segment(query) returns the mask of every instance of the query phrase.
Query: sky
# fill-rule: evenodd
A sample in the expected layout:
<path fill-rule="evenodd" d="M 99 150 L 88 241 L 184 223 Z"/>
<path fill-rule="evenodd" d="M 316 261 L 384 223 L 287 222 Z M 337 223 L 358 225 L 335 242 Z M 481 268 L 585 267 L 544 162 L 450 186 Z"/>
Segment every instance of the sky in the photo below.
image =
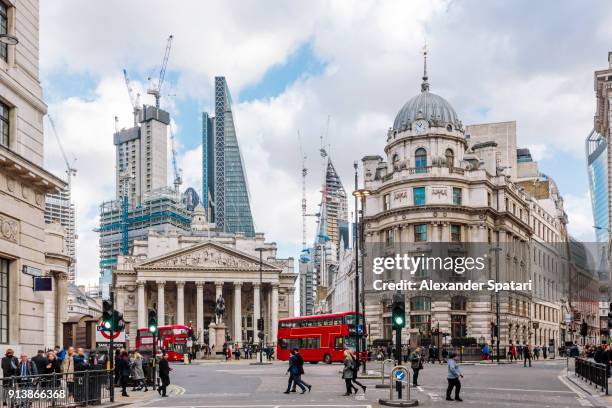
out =
<path fill-rule="evenodd" d="M 464 124 L 516 120 L 519 146 L 530 148 L 542 171 L 556 180 L 564 198 L 571 234 L 584 241 L 594 240 L 583 142 L 593 127 L 594 108 L 593 70 L 607 68 L 607 53 L 612 50 L 612 5 L 605 1 L 589 1 L 589 8 L 577 1 L 368 1 L 201 1 L 107 0 L 103 2 L 60 0 L 40 2 L 40 72 L 45 100 L 71 163 L 79 171 L 73 179 L 73 196 L 77 211 L 77 279 L 80 284 L 97 282 L 99 249 L 96 229 L 100 202 L 115 199 L 113 132 L 117 115 L 119 127 L 131 126 L 131 106 L 122 72 L 125 67 L 143 103 L 153 103 L 146 91 L 149 77 L 157 78 L 168 35 L 174 36 L 161 103 L 171 114 L 183 184 L 201 190 L 201 112 L 212 111 L 214 76 L 226 76 L 234 103 L 234 115 L 241 151 L 248 176 L 255 230 L 265 232 L 267 240 L 277 242 L 280 256 L 298 258 L 301 247 L 301 147 L 306 155 L 308 212 L 316 211 L 324 170 L 319 150 L 323 141 L 350 196 L 354 161 L 371 154 L 383 155 L 386 133 L 403 104 L 420 91 L 423 43 L 427 43 L 430 90 L 448 99 Z M 45 168 L 63 177 L 66 167 L 49 124 L 45 121 Z M 308 222 L 308 242 L 314 240 L 314 220 Z"/>

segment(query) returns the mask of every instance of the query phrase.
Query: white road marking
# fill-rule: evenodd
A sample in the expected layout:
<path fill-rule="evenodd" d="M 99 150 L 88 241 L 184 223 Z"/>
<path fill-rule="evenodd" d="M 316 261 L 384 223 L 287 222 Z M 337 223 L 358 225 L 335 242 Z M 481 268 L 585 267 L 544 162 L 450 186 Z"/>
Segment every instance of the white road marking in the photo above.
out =
<path fill-rule="evenodd" d="M 586 398 L 586 394 L 578 387 L 565 377 L 565 373 L 558 376 L 558 379 L 574 393 L 577 395 L 576 399 L 581 406 L 593 406 L 593 404 Z"/>
<path fill-rule="evenodd" d="M 249 408 L 283 408 L 302 407 L 306 408 L 311 407 L 315 408 L 318 407 L 331 407 L 344 408 L 348 407 L 355 408 L 372 408 L 372 406 L 368 404 L 360 405 L 331 404 L 316 404 L 312 405 L 306 404 L 298 404 L 290 405 L 286 404 L 278 405 L 271 404 L 259 405 L 247 405 L 242 404 L 238 405 L 173 405 L 173 407 L 178 408 L 243 408 L 241 407 Z M 146 407 L 149 408 L 169 408 L 167 407 L 163 407 Z"/>

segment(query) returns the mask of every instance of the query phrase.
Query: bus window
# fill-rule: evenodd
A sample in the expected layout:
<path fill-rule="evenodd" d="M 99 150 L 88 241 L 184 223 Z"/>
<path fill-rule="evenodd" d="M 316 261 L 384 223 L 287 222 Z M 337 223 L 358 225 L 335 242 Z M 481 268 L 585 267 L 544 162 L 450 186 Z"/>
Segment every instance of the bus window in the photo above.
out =
<path fill-rule="evenodd" d="M 343 337 L 339 336 L 335 338 L 335 343 L 334 348 L 337 350 L 341 350 L 344 348 L 344 344 Z"/>
<path fill-rule="evenodd" d="M 287 349 L 287 341 L 284 339 L 279 339 L 279 344 L 282 350 L 283 349 Z"/>
<path fill-rule="evenodd" d="M 345 324 L 351 325 L 355 325 L 356 323 L 356 315 L 354 314 L 349 314 L 345 316 Z"/>

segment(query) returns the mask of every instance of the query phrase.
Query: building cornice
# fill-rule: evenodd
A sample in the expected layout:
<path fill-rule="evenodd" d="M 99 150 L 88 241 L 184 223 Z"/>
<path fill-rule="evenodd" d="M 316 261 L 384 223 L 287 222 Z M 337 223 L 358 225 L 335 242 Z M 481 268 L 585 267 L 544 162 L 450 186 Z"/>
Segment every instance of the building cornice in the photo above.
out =
<path fill-rule="evenodd" d="M 6 147 L 0 145 L 0 169 L 10 177 L 20 180 L 23 184 L 31 186 L 34 189 L 46 194 L 58 192 L 66 188 L 67 186 L 66 182 L 39 166 L 26 159 L 20 155 L 12 151 Z"/>

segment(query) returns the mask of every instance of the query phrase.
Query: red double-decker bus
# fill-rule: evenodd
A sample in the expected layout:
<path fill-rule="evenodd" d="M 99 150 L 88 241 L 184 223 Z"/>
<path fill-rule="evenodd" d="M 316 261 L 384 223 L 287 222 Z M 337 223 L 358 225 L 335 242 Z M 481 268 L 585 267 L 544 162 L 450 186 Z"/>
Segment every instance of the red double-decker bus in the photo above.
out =
<path fill-rule="evenodd" d="M 157 352 L 161 353 L 162 349 L 168 352 L 168 361 L 183 361 L 185 353 L 189 352 L 188 351 L 187 341 L 194 341 L 194 335 L 192 327 L 184 325 L 172 325 L 168 326 L 161 326 L 158 328 L 157 341 Z M 152 354 L 153 344 L 153 335 L 149 332 L 148 328 L 142 328 L 137 330 L 136 345 L 136 349 L 142 354 Z"/>
<path fill-rule="evenodd" d="M 292 348 L 298 348 L 304 360 L 309 362 L 316 363 L 322 361 L 326 363 L 339 362 L 344 359 L 344 349 L 356 350 L 357 331 L 361 331 L 361 351 L 365 350 L 365 342 L 366 334 L 363 314 L 359 314 L 359 328 L 357 324 L 357 315 L 353 312 L 346 312 L 333 314 L 315 315 L 300 317 L 280 319 L 278 328 L 277 351 L 277 359 L 288 361 Z"/>

